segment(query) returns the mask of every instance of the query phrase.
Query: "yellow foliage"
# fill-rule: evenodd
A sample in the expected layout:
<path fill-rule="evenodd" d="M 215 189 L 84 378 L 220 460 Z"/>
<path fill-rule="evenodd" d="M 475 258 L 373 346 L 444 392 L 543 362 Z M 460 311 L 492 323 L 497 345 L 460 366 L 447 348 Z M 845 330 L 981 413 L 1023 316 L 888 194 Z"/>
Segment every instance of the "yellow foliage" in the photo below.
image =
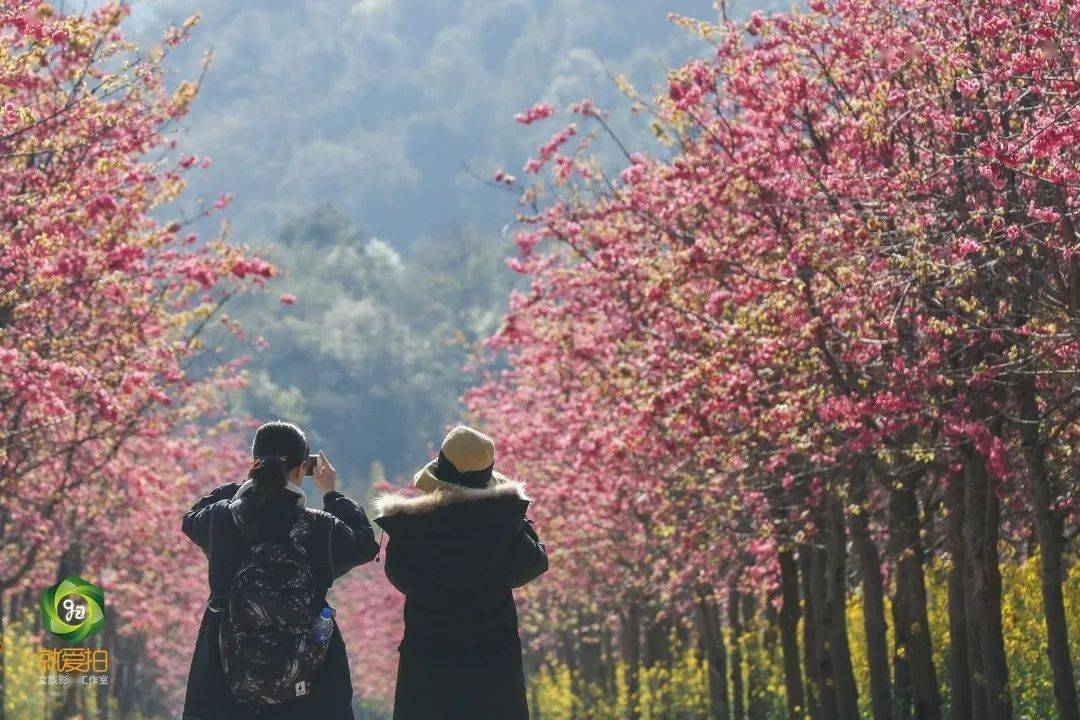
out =
<path fill-rule="evenodd" d="M 34 632 L 33 615 L 31 611 L 27 610 L 18 617 L 9 619 L 5 625 L 3 637 L 3 651 L 5 696 L 4 709 L 7 717 L 16 718 L 28 718 L 45 717 L 46 701 L 45 687 L 40 684 L 38 668 L 38 659 L 40 645 Z"/>
<path fill-rule="evenodd" d="M 703 717 L 702 711 L 708 709 L 707 665 L 691 648 L 677 655 L 670 668 L 660 665 L 649 668 L 641 668 L 639 675 L 640 688 L 638 706 L 640 720 L 690 720 Z"/>
<path fill-rule="evenodd" d="M 51 716 L 51 710 L 57 706 L 65 689 L 60 686 L 42 684 L 39 664 L 40 652 L 44 646 L 42 630 L 36 621 L 36 610 L 27 608 L 16 617 L 7 619 L 3 631 L 4 710 L 6 718 L 43 718 Z M 86 717 L 97 717 L 97 686 L 75 684 L 75 692 L 82 694 L 79 705 L 86 710 Z M 116 712 L 114 704 L 110 704 L 112 717 Z"/>
<path fill-rule="evenodd" d="M 627 717 L 630 705 L 634 702 L 641 720 L 695 720 L 706 717 L 708 706 L 707 665 L 693 648 L 677 654 L 671 667 L 660 665 L 639 668 L 637 672 L 638 693 L 636 699 L 631 697 L 629 672 L 625 663 L 617 663 L 613 673 L 611 690 L 602 683 L 586 683 L 564 664 L 543 669 L 530 683 L 530 702 L 543 720 L 620 720 Z"/>
<path fill-rule="evenodd" d="M 1056 716 L 1053 695 L 1052 679 L 1046 649 L 1046 633 L 1039 576 L 1039 556 L 1035 555 L 1021 564 L 1005 563 L 1002 567 L 1004 589 L 1002 607 L 1005 648 L 1009 663 L 1010 683 L 1016 705 L 1016 718 L 1047 718 Z M 1075 568 L 1063 587 L 1071 652 L 1074 664 L 1080 659 L 1080 574 Z"/>

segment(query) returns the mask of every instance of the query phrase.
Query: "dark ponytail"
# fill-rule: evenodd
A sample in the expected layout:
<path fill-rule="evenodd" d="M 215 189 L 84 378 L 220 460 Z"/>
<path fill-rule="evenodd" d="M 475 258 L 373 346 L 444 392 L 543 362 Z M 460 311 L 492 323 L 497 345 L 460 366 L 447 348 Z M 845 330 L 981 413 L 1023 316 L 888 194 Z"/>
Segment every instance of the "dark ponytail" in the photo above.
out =
<path fill-rule="evenodd" d="M 258 428 L 252 446 L 253 461 L 248 476 L 254 483 L 253 491 L 259 502 L 264 502 L 267 498 L 284 490 L 287 483 L 287 473 L 299 466 L 305 461 L 309 453 L 309 444 L 302 430 L 294 424 L 283 421 L 273 421 L 265 424 Z"/>

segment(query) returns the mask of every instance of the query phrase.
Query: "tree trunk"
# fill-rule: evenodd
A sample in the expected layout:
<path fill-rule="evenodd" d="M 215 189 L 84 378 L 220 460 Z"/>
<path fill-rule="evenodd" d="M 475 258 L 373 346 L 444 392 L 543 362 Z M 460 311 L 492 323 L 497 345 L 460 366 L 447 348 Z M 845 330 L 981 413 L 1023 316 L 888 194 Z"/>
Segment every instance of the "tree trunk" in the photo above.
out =
<path fill-rule="evenodd" d="M 76 695 L 78 688 L 78 683 L 72 683 L 61 689 L 61 698 L 59 704 L 54 707 L 52 713 L 53 720 L 66 720 L 78 714 L 77 699 Z M 82 572 L 83 564 L 81 554 L 77 545 L 73 544 L 65 548 L 60 557 L 57 569 L 57 582 L 70 575 L 76 575 Z"/>
<path fill-rule="evenodd" d="M 852 500 L 857 509 L 849 515 L 849 523 L 854 548 L 858 557 L 863 599 L 863 614 L 866 643 L 872 717 L 876 720 L 892 720 L 892 705 L 888 651 L 887 626 L 885 612 L 883 579 L 881 573 L 881 563 L 877 547 L 870 536 L 867 509 L 867 476 L 865 467 L 859 466 L 854 469 L 851 480 Z"/>
<path fill-rule="evenodd" d="M 77 700 L 77 693 L 79 686 L 78 682 L 73 682 L 61 689 L 60 702 L 52 709 L 52 716 L 53 720 L 70 720 L 79 716 Z"/>
<path fill-rule="evenodd" d="M 800 617 L 798 568 L 792 550 L 786 547 L 779 552 L 781 606 L 778 621 L 783 660 L 785 689 L 789 720 L 804 720 L 806 709 L 799 656 L 798 627 Z"/>
<path fill-rule="evenodd" d="M 1019 375 L 1016 385 L 1020 408 L 1020 433 L 1033 504 L 1033 512 L 1040 553 L 1040 576 L 1047 637 L 1047 649 L 1053 680 L 1055 699 L 1060 720 L 1080 720 L 1080 708 L 1070 652 L 1062 586 L 1063 582 L 1062 556 L 1065 545 L 1062 515 L 1054 508 L 1058 494 L 1055 481 L 1046 465 L 1046 449 L 1042 437 L 1034 377 L 1029 371 Z"/>
<path fill-rule="evenodd" d="M 575 634 L 568 629 L 558 631 L 557 655 L 561 664 L 569 670 L 570 694 L 575 697 L 585 697 L 579 652 L 579 643 Z"/>
<path fill-rule="evenodd" d="M 96 708 L 97 720 L 109 720 L 110 715 L 109 710 L 109 690 L 110 686 L 105 684 L 100 684 L 95 687 L 96 703 Z"/>
<path fill-rule="evenodd" d="M 727 656 L 718 607 L 704 597 L 700 597 L 698 606 L 708 670 L 709 714 L 710 720 L 729 720 L 730 714 L 727 679 Z"/>
<path fill-rule="evenodd" d="M 906 601 L 902 592 L 898 588 L 894 593 L 892 605 L 894 636 L 894 678 L 893 695 L 894 701 L 893 714 L 896 720 L 912 720 L 912 682 L 907 650 L 910 644 L 910 621 L 907 614 Z"/>
<path fill-rule="evenodd" d="M 582 678 L 586 687 L 603 685 L 605 679 L 604 658 L 601 638 L 598 628 L 602 627 L 600 619 L 591 613 L 583 613 L 579 619 L 579 627 L 582 631 L 578 635 L 578 655 Z"/>
<path fill-rule="evenodd" d="M 829 493 L 826 502 L 826 638 L 832 663 L 837 705 L 837 713 L 835 717 L 839 720 L 859 720 L 857 688 L 854 676 L 846 625 L 846 538 L 842 502 L 835 491 Z"/>
<path fill-rule="evenodd" d="M 999 503 L 987 473 L 983 456 L 970 446 L 964 449 L 966 458 L 965 515 L 965 539 L 968 558 L 970 584 L 968 588 L 974 607 L 974 623 L 978 627 L 984 685 L 981 689 L 986 697 L 986 720 L 1012 720 L 1013 716 L 1004 646 L 1001 613 L 1001 578 L 998 560 Z"/>
<path fill-rule="evenodd" d="M 641 662 L 641 609 L 637 601 L 630 601 L 622 620 L 620 638 L 621 652 L 626 668 L 626 679 L 630 720 L 636 720 L 639 716 L 638 708 L 639 696 L 639 673 Z"/>
<path fill-rule="evenodd" d="M 946 520 L 946 548 L 951 558 L 948 580 L 948 607 L 950 635 L 951 720 L 974 720 L 970 680 L 969 653 L 967 632 L 966 595 L 964 575 L 966 562 L 963 539 L 964 510 L 963 499 L 964 487 L 961 478 L 953 477 L 948 482 L 945 494 Z"/>
<path fill-rule="evenodd" d="M 5 720 L 6 714 L 5 708 L 6 702 L 6 686 L 5 682 L 6 668 L 4 657 L 4 641 L 7 624 L 6 599 L 5 593 L 0 590 L 0 720 Z"/>
<path fill-rule="evenodd" d="M 728 624 L 731 631 L 731 646 L 730 663 L 732 694 L 732 720 L 745 720 L 744 687 L 742 665 L 742 650 L 743 634 L 742 623 L 739 610 L 740 604 L 740 597 L 736 585 L 733 581 L 729 586 L 728 601 Z"/>
<path fill-rule="evenodd" d="M 763 649 L 762 626 L 767 627 L 767 623 L 758 611 L 756 599 L 751 595 L 742 595 L 742 608 L 746 634 L 747 694 L 748 720 L 765 720 L 766 710 L 765 700 L 766 684 L 764 675 L 765 659 Z"/>
<path fill-rule="evenodd" d="M 671 650 L 671 632 L 672 626 L 670 620 L 655 617 L 646 625 L 644 655 L 643 662 L 646 667 L 651 667 L 658 664 L 670 667 L 672 663 Z"/>
<path fill-rule="evenodd" d="M 817 652 L 817 614 L 814 601 L 813 585 L 813 575 L 815 563 L 813 557 L 814 550 L 811 546 L 804 544 L 799 549 L 800 589 L 803 605 L 803 663 L 806 680 L 806 710 L 811 720 L 822 720 L 821 698 L 822 694 L 822 684 Z"/>
<path fill-rule="evenodd" d="M 817 675 L 821 720 L 832 720 L 839 717 L 833 658 L 830 649 L 829 606 L 827 596 L 827 554 L 824 549 L 815 547 L 812 552 L 811 585 L 814 613 L 814 649 L 815 671 Z"/>
<path fill-rule="evenodd" d="M 110 672 L 110 684 L 101 684 L 97 685 L 95 690 L 97 711 L 96 712 L 96 720 L 109 720 L 110 716 L 110 700 L 114 686 L 114 678 Z M 115 648 L 115 628 L 113 623 L 106 623 L 102 631 L 102 646 L 109 648 Z"/>
<path fill-rule="evenodd" d="M 894 485 L 890 498 L 890 523 L 895 544 L 897 598 L 903 602 L 903 615 L 908 624 L 905 633 L 907 644 L 905 649 L 910 673 L 914 715 L 921 720 L 941 720 L 941 699 L 934 662 L 927 604 L 927 596 L 924 572 L 924 553 L 920 536 L 921 522 L 915 488 L 920 473 L 907 473 Z"/>
<path fill-rule="evenodd" d="M 972 701 L 972 714 L 976 720 L 981 720 L 988 717 L 986 686 L 985 677 L 983 673 L 983 659 L 981 633 L 981 629 L 979 625 L 977 602 L 972 589 L 973 585 L 971 561 L 968 557 L 965 544 L 965 556 L 967 563 L 964 569 L 965 577 L 967 631 L 968 647 L 968 659 L 970 675 L 968 679 Z M 965 507 L 965 519 L 970 509 Z"/>
<path fill-rule="evenodd" d="M 136 685 L 135 668 L 133 661 L 116 662 L 116 685 L 115 692 L 117 700 L 117 709 L 119 717 L 125 719 L 130 718 L 134 713 L 136 702 L 134 691 Z M 127 639 L 118 638 L 116 656 L 122 657 L 133 658 L 134 654 L 129 654 L 130 647 Z"/>
<path fill-rule="evenodd" d="M 606 696 L 610 698 L 615 697 L 617 690 L 617 664 L 618 658 L 617 645 L 618 641 L 614 634 L 606 625 L 601 628 L 604 657 L 604 685 L 606 692 Z"/>

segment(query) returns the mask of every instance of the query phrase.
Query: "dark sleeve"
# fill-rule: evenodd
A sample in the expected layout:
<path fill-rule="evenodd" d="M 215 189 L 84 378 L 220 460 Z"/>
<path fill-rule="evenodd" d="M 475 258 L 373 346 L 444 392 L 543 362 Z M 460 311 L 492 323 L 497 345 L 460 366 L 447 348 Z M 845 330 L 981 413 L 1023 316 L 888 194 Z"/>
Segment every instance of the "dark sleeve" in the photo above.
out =
<path fill-rule="evenodd" d="M 374 531 L 363 509 L 356 503 L 346 497 L 339 491 L 332 491 L 324 495 L 324 510 L 333 517 L 330 544 L 330 552 L 332 560 L 332 571 L 336 579 L 355 567 L 373 560 L 379 552 L 379 546 L 375 539 Z"/>
<path fill-rule="evenodd" d="M 519 588 L 534 580 L 547 571 L 549 566 L 547 552 L 544 544 L 540 540 L 531 521 L 526 519 L 521 528 L 504 560 L 500 569 L 500 574 L 511 588 Z"/>
<path fill-rule="evenodd" d="M 240 483 L 232 482 L 217 487 L 207 495 L 200 497 L 182 517 L 182 532 L 190 538 L 204 553 L 208 552 L 210 533 L 210 519 L 212 508 L 215 503 L 231 500 L 240 487 Z"/>
<path fill-rule="evenodd" d="M 386 546 L 385 571 L 388 580 L 398 591 L 405 595 L 416 594 L 424 587 L 422 580 L 411 559 L 411 552 L 412 546 L 409 542 L 401 540 L 395 540 L 391 535 Z"/>

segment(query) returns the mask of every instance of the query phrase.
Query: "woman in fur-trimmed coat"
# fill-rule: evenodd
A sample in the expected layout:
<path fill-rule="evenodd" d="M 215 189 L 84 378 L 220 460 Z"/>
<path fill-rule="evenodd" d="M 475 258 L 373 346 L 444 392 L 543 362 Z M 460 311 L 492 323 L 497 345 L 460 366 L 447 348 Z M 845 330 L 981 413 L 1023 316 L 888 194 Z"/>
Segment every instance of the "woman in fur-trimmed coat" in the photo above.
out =
<path fill-rule="evenodd" d="M 376 523 L 389 535 L 385 571 L 390 582 L 405 595 L 405 629 L 400 650 L 393 720 L 529 720 L 516 609 L 512 591 L 543 574 L 548 568 L 547 552 L 525 514 L 530 502 L 522 486 L 493 471 L 494 445 L 490 438 L 470 428 L 458 426 L 447 435 L 438 458 L 417 473 L 413 484 L 426 494 L 414 498 L 391 494 L 378 500 Z"/>

